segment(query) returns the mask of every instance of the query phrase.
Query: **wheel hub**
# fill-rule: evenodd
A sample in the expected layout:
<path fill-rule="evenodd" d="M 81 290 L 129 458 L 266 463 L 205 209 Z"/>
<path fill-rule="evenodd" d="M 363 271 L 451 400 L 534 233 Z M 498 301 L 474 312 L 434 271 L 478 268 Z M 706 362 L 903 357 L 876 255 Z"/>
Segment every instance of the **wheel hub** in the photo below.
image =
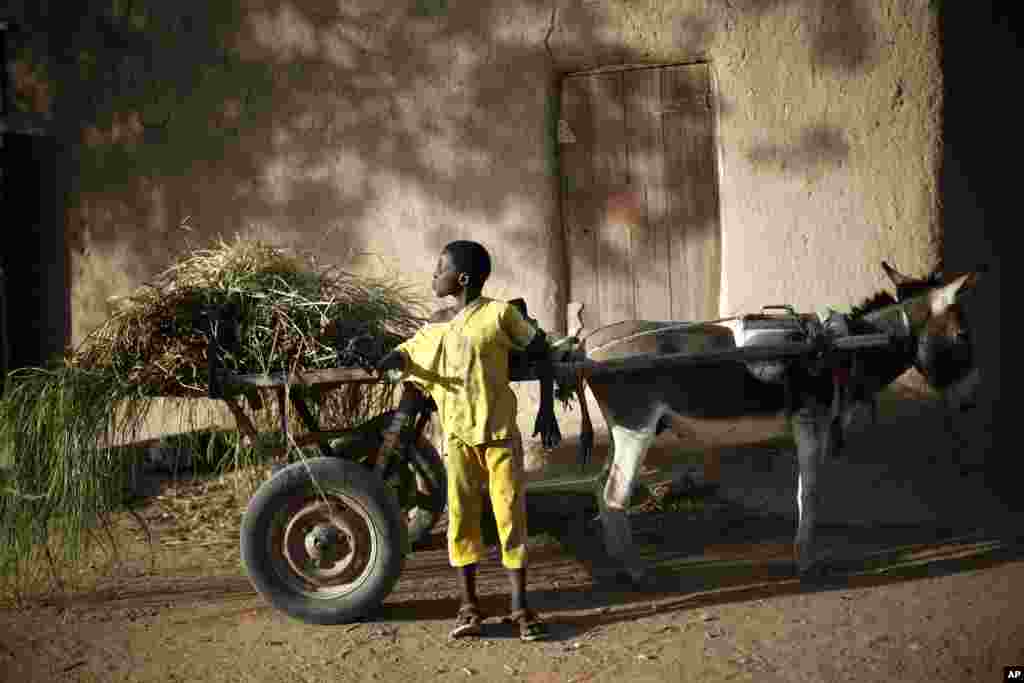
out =
<path fill-rule="evenodd" d="M 336 502 L 315 499 L 296 511 L 286 525 L 281 541 L 280 550 L 292 571 L 315 588 L 329 588 L 349 583 L 361 575 L 368 565 L 372 548 L 371 533 L 366 521 L 354 511 Z"/>
<path fill-rule="evenodd" d="M 307 555 L 322 568 L 331 567 L 341 559 L 349 550 L 349 544 L 348 537 L 340 533 L 336 527 L 323 524 L 317 524 L 305 535 L 305 547 Z"/>

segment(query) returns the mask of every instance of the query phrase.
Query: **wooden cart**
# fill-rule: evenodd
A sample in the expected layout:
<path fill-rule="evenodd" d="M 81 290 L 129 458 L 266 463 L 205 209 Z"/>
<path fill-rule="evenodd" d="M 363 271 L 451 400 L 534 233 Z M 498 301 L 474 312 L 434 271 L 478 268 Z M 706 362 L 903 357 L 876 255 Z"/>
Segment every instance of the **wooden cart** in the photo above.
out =
<path fill-rule="evenodd" d="M 289 446 L 317 446 L 321 454 L 281 468 L 258 489 L 247 507 L 241 530 L 241 555 L 253 585 L 273 606 L 307 623 L 336 624 L 364 617 L 379 606 L 392 589 L 401 572 L 407 552 L 427 535 L 444 510 L 447 484 L 443 460 L 422 434 L 433 407 L 429 399 L 407 384 L 398 407 L 349 430 L 322 429 L 308 406 L 312 390 L 319 395 L 349 383 L 381 382 L 377 376 L 359 367 L 342 367 L 293 374 L 238 375 L 219 368 L 217 352 L 211 339 L 210 397 L 225 400 L 243 433 L 255 441 L 260 436 L 239 399 L 269 389 L 275 393 L 281 413 L 282 457 Z M 887 335 L 850 336 L 834 339 L 811 335 L 806 342 L 779 346 L 746 347 L 698 353 L 644 354 L 598 362 L 570 352 L 554 364 L 560 382 L 575 382 L 581 409 L 587 410 L 581 389 L 586 377 L 694 365 L 791 360 L 814 362 L 825 354 L 886 345 L 899 341 Z M 289 433 L 287 405 L 292 405 L 307 431 L 299 436 Z M 521 359 L 513 364 L 513 381 L 531 381 L 537 377 Z M 581 459 L 587 459 L 593 432 L 581 435 Z"/>

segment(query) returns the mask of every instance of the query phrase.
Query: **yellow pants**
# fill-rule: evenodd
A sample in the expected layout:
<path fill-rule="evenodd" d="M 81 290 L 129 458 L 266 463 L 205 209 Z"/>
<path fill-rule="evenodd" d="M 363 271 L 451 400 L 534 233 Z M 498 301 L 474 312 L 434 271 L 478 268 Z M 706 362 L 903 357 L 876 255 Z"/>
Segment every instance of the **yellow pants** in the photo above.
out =
<path fill-rule="evenodd" d="M 485 557 L 485 547 L 482 539 L 481 518 L 483 507 L 483 486 L 487 483 L 501 546 L 502 563 L 506 568 L 515 569 L 526 567 L 526 545 L 527 533 L 525 500 L 524 457 L 520 438 L 497 441 L 475 446 L 468 445 L 456 437 L 446 437 L 446 452 L 448 487 L 448 545 L 450 564 L 456 568 L 479 562 Z"/>

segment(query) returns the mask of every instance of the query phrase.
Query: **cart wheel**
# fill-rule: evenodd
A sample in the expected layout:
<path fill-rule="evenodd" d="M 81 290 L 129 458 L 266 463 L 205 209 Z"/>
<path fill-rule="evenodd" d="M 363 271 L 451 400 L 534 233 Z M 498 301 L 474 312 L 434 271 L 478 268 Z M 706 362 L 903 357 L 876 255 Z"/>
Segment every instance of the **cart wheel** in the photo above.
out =
<path fill-rule="evenodd" d="M 241 555 L 252 584 L 274 607 L 303 622 L 317 624 L 335 624 L 353 621 L 374 611 L 394 587 L 403 566 L 406 530 L 395 492 L 365 467 L 339 459 L 321 457 L 290 465 L 260 486 L 248 506 L 241 527 Z"/>

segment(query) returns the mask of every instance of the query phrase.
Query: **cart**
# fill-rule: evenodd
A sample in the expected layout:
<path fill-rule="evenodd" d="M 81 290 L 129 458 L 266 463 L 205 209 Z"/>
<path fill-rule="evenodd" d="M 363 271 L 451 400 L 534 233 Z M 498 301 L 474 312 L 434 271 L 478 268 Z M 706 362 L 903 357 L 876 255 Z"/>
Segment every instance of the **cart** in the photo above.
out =
<path fill-rule="evenodd" d="M 247 507 L 240 532 L 241 556 L 253 586 L 276 608 L 305 623 L 336 624 L 363 618 L 376 609 L 392 590 L 402 570 L 406 555 L 427 536 L 444 510 L 447 486 L 444 462 L 423 434 L 435 405 L 411 384 L 404 385 L 399 406 L 349 430 L 322 429 L 307 402 L 345 384 L 382 382 L 372 371 L 373 358 L 358 350 L 359 337 L 351 337 L 345 349 L 339 349 L 339 367 L 308 372 L 244 375 L 227 372 L 220 366 L 219 343 L 210 329 L 209 396 L 226 402 L 243 434 L 256 441 L 258 434 L 240 399 L 246 395 L 255 404 L 256 390 L 273 390 L 281 408 L 282 457 L 288 447 L 317 446 L 321 454 L 283 467 L 259 487 Z M 587 410 L 582 388 L 586 377 L 692 365 L 732 363 L 818 362 L 832 354 L 899 343 L 899 339 L 886 334 L 831 336 L 807 328 L 802 341 L 780 345 L 735 348 L 698 353 L 642 354 L 595 363 L 574 351 L 563 353 L 554 362 L 556 379 L 574 384 L 581 409 Z M 510 362 L 512 381 L 534 381 L 538 376 L 524 358 L 514 355 Z M 308 432 L 290 435 L 286 407 L 291 404 Z M 589 456 L 593 432 L 581 435 L 581 465 Z"/>
<path fill-rule="evenodd" d="M 281 444 L 267 454 L 282 462 L 290 449 L 315 446 L 320 454 L 288 465 L 277 465 L 271 478 L 261 485 L 248 504 L 240 532 L 241 556 L 254 587 L 276 608 L 306 623 L 333 624 L 353 621 L 371 612 L 391 592 L 411 548 L 426 538 L 444 511 L 447 483 L 444 461 L 423 434 L 435 406 L 412 385 L 406 384 L 397 410 L 389 410 L 351 429 L 323 429 L 309 404 L 346 384 L 381 382 L 368 368 L 368 359 L 351 347 L 339 353 L 339 362 L 357 360 L 363 367 L 343 367 L 293 374 L 283 373 L 242 375 L 222 369 L 219 341 L 211 331 L 208 349 L 210 398 L 225 401 L 241 433 L 252 443 L 260 442 L 260 434 L 245 408 L 261 409 L 260 390 L 271 390 L 279 404 Z M 289 431 L 289 405 L 301 421 L 307 432 L 293 436 Z"/>

